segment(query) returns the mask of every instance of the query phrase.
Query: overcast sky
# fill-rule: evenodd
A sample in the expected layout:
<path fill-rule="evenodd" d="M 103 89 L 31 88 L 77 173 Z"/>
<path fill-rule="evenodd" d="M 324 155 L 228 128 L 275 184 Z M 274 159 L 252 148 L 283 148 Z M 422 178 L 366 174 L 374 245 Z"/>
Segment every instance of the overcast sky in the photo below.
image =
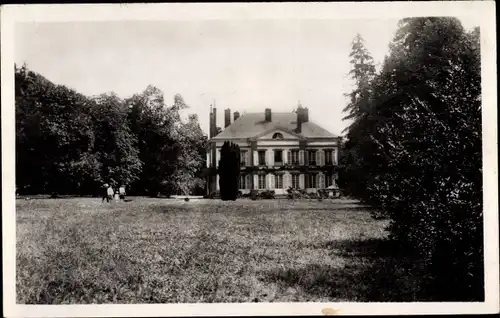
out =
<path fill-rule="evenodd" d="M 208 117 L 210 104 L 215 100 L 218 110 L 217 124 L 222 127 L 225 108 L 241 112 L 262 112 L 268 107 L 275 111 L 292 111 L 299 101 L 309 108 L 310 120 L 339 135 L 347 123 L 341 120 L 346 102 L 344 95 L 352 88 L 347 75 L 350 69 L 349 60 L 352 39 L 358 32 L 362 35 L 376 63 L 381 63 L 396 29 L 397 20 L 319 20 L 282 19 L 278 20 L 233 20 L 148 22 L 144 21 L 125 22 L 21 23 L 16 26 L 15 60 L 17 64 L 27 63 L 29 69 L 39 73 L 55 83 L 65 85 L 89 96 L 112 91 L 124 98 L 143 91 L 150 83 L 164 91 L 166 100 L 171 104 L 174 94 L 180 93 L 190 107 L 189 112 L 198 114 L 202 128 L 208 133 Z M 467 29 L 473 25 L 464 21 Z"/>

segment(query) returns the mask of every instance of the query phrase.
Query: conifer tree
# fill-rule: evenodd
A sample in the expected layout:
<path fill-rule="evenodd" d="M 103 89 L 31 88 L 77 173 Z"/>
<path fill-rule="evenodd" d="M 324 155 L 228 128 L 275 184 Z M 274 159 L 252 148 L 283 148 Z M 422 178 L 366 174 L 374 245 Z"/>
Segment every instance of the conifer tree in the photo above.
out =
<path fill-rule="evenodd" d="M 352 45 L 352 50 L 349 56 L 352 68 L 349 73 L 354 85 L 352 92 L 344 95 L 350 99 L 343 111 L 348 114 L 342 120 L 350 120 L 353 122 L 343 131 L 347 133 L 347 140 L 343 147 L 340 158 L 339 185 L 343 188 L 343 192 L 350 195 L 361 196 L 366 187 L 366 180 L 367 176 L 363 168 L 367 164 L 359 159 L 363 156 L 359 153 L 370 148 L 369 144 L 370 142 L 366 129 L 369 117 L 372 89 L 372 85 L 375 75 L 375 68 L 373 59 L 371 55 L 364 45 L 364 41 L 361 35 L 357 34 L 353 40 Z"/>
<path fill-rule="evenodd" d="M 240 150 L 238 145 L 228 141 L 225 141 L 221 149 L 221 157 L 218 169 L 219 177 L 220 195 L 222 200 L 236 200 L 238 191 L 238 186 L 240 170 Z"/>
<path fill-rule="evenodd" d="M 370 82 L 374 79 L 375 73 L 375 68 L 373 59 L 371 55 L 364 45 L 364 41 L 361 35 L 357 34 L 353 40 L 352 45 L 352 50 L 349 56 L 351 58 L 350 62 L 352 68 L 349 74 L 354 83 L 354 87 L 353 91 L 345 95 L 349 98 L 349 104 L 342 110 L 348 114 L 342 119 L 347 120 L 354 120 L 354 123 L 367 112 L 369 107 L 371 90 Z M 351 127 L 347 127 L 345 131 L 346 131 Z"/>

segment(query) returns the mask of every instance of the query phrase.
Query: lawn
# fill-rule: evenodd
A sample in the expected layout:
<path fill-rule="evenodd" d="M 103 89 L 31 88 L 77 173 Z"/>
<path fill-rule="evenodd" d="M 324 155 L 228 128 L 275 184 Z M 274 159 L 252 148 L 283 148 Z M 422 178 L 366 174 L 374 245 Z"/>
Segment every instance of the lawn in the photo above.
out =
<path fill-rule="evenodd" d="M 187 202 L 179 200 L 135 198 L 130 202 L 106 204 L 96 198 L 17 200 L 17 303 L 30 304 L 215 302 L 362 301 L 413 301 L 416 281 L 408 272 L 404 258 L 399 257 L 387 247 L 385 227 L 387 220 L 374 220 L 367 210 L 353 201 L 342 200 L 308 201 L 271 200 L 224 202 L 217 200 L 194 200 Z"/>

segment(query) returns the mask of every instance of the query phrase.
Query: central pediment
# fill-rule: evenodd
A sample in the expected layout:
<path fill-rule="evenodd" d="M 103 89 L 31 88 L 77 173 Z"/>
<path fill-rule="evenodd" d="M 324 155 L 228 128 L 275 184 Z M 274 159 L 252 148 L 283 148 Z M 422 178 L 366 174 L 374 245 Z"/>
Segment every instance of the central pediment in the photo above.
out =
<path fill-rule="evenodd" d="M 303 139 L 303 137 L 295 132 L 288 129 L 277 127 L 274 128 L 266 131 L 258 135 L 251 139 L 258 140 L 294 140 Z"/>

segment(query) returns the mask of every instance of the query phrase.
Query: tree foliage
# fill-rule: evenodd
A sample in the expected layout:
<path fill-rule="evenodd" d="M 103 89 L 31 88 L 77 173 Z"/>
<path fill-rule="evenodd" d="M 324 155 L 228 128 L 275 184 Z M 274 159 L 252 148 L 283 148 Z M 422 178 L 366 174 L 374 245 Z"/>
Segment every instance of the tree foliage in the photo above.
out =
<path fill-rule="evenodd" d="M 221 148 L 221 157 L 219 162 L 218 171 L 219 175 L 220 195 L 222 200 L 236 200 L 239 187 L 240 163 L 240 150 L 238 145 L 228 141 L 226 141 Z"/>
<path fill-rule="evenodd" d="M 16 89 L 16 164 L 17 170 L 16 181 L 21 191 L 32 193 L 76 193 L 87 190 L 93 186 L 94 181 L 100 181 L 99 176 L 100 165 L 93 151 L 96 135 L 92 127 L 93 121 L 90 111 L 92 107 L 91 101 L 84 96 L 63 86 L 54 84 L 23 66 L 15 71 Z"/>
<path fill-rule="evenodd" d="M 371 89 L 371 82 L 375 76 L 375 68 L 373 59 L 371 55 L 364 45 L 364 41 L 361 35 L 357 34 L 353 40 L 351 52 L 349 56 L 351 58 L 350 63 L 352 68 L 349 74 L 354 82 L 354 87 L 353 91 L 345 95 L 349 98 L 349 104 L 342 110 L 348 114 L 342 119 L 347 120 L 354 120 L 353 124 L 356 124 L 361 117 L 366 114 L 369 108 Z M 348 127 L 346 131 L 350 128 Z"/>
<path fill-rule="evenodd" d="M 96 137 L 94 145 L 94 152 L 98 158 L 101 168 L 100 175 L 103 181 L 110 183 L 116 186 L 120 184 L 129 184 L 138 179 L 142 164 L 138 156 L 139 152 L 137 148 L 137 136 L 133 135 L 127 123 L 127 116 L 128 110 L 120 98 L 114 94 L 103 94 L 93 99 L 94 103 L 91 111 L 94 121 L 94 129 Z"/>
<path fill-rule="evenodd" d="M 180 112 L 188 108 L 181 95 L 174 96 L 173 106 L 166 105 L 162 91 L 150 85 L 145 91 L 123 100 L 113 93 L 102 94 L 94 97 L 87 97 L 61 85 L 55 85 L 40 75 L 29 70 L 24 65 L 20 68 L 15 67 L 16 93 L 16 183 L 21 193 L 95 194 L 103 182 L 110 183 L 115 187 L 124 184 L 129 188 L 128 193 L 156 195 L 160 193 L 166 194 L 179 193 L 187 194 L 204 188 L 201 172 L 205 158 L 204 145 L 206 138 L 195 116 L 190 116 L 188 122 L 181 119 Z"/>
<path fill-rule="evenodd" d="M 349 100 L 348 105 L 342 110 L 348 114 L 342 120 L 350 120 L 351 124 L 346 128 L 347 134 L 347 141 L 343 144 L 339 163 L 340 167 L 339 172 L 339 185 L 344 189 L 344 193 L 349 195 L 358 196 L 362 194 L 366 185 L 366 181 L 368 177 L 362 169 L 364 163 L 358 152 L 359 147 L 368 150 L 371 146 L 371 142 L 367 129 L 370 119 L 368 115 L 372 103 L 371 98 L 373 91 L 373 83 L 376 72 L 373 59 L 371 55 L 364 45 L 364 41 L 361 35 L 357 34 L 353 40 L 351 52 L 349 56 L 352 69 L 349 73 L 354 84 L 353 91 L 345 95 Z"/>
<path fill-rule="evenodd" d="M 423 293 L 430 292 L 440 300 L 484 300 L 483 279 L 482 150 L 481 129 L 481 90 L 479 36 L 479 28 L 468 34 L 456 18 L 410 18 L 401 20 L 380 73 L 376 75 L 371 84 L 370 105 L 367 119 L 349 128 L 349 134 L 363 136 L 360 141 L 353 138 L 350 156 L 355 156 L 354 165 L 348 160 L 346 169 L 351 169 L 365 178 L 358 189 L 350 189 L 357 197 L 379 208 L 391 221 L 389 229 L 392 237 L 405 246 L 415 250 L 425 263 L 430 275 L 428 283 L 422 287 Z"/>

